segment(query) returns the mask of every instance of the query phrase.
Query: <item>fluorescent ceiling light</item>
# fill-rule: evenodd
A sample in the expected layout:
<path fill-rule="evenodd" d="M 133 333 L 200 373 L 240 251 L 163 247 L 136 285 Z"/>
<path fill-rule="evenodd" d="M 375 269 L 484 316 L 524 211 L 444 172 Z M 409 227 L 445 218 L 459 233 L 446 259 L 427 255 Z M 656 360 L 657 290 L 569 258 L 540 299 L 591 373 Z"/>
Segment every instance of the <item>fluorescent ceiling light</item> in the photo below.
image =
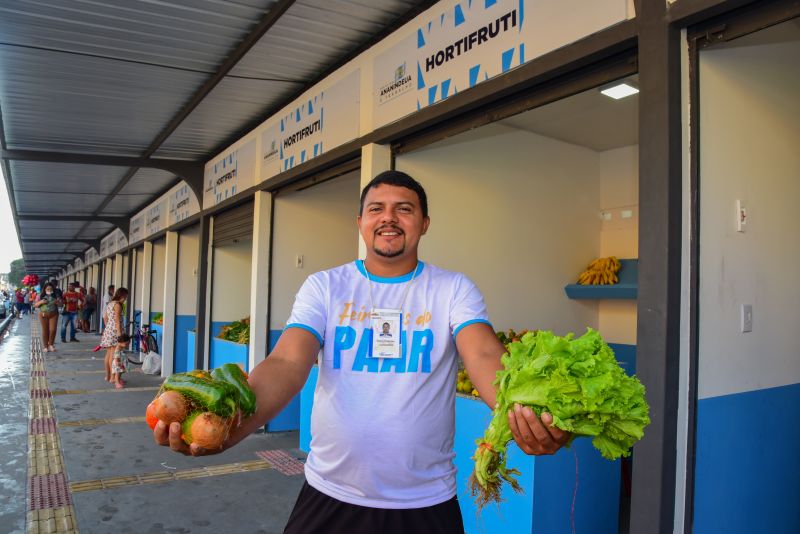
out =
<path fill-rule="evenodd" d="M 605 95 L 614 99 L 619 99 L 636 94 L 640 91 L 636 88 L 631 86 L 625 83 L 621 83 L 621 84 L 601 90 L 601 93 Z"/>

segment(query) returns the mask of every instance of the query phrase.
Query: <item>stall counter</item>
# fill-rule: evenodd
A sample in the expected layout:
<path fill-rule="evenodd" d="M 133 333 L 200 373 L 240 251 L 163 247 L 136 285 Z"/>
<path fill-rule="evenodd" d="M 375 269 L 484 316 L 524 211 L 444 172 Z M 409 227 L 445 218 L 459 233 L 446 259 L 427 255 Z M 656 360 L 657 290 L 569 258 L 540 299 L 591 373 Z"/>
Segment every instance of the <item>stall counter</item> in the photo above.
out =
<path fill-rule="evenodd" d="M 520 469 L 519 483 L 524 489 L 524 494 L 516 494 L 506 485 L 502 496 L 504 500 L 500 506 L 488 505 L 479 515 L 468 487 L 468 480 L 473 468 L 472 456 L 476 448 L 475 440 L 482 436 L 491 419 L 492 412 L 480 399 L 456 395 L 456 427 L 454 445 L 458 496 L 466 534 L 481 534 L 495 532 L 507 534 L 568 534 L 574 531 L 598 534 L 616 534 L 618 530 L 620 483 L 620 461 L 610 461 L 603 459 L 587 437 L 576 439 L 570 448 L 561 449 L 556 455 L 537 457 L 525 455 L 514 444 L 510 447 L 508 467 Z M 307 453 L 310 449 L 310 419 L 319 367 L 314 366 L 300 396 L 300 425 L 299 448 Z"/>

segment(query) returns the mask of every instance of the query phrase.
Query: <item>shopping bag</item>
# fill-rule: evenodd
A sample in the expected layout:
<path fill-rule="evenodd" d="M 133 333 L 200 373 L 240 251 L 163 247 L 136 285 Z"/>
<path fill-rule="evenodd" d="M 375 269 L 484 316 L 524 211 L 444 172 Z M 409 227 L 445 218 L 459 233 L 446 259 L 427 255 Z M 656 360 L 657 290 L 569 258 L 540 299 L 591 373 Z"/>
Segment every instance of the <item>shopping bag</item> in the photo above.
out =
<path fill-rule="evenodd" d="M 147 353 L 144 358 L 142 365 L 142 372 L 148 374 L 154 375 L 159 373 L 161 369 L 161 358 L 159 354 L 153 351 Z"/>

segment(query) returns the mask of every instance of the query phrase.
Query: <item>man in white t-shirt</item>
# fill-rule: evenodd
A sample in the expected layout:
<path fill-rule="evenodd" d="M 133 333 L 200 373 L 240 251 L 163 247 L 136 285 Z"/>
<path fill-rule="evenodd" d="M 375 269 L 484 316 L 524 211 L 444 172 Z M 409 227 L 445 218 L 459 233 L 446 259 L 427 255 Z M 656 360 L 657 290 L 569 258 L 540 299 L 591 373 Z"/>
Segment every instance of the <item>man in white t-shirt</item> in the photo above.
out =
<path fill-rule="evenodd" d="M 358 227 L 367 247 L 366 258 L 309 276 L 299 291 L 287 326 L 270 356 L 253 370 L 248 379 L 257 397 L 258 411 L 233 432 L 224 446 L 229 448 L 268 422 L 301 390 L 322 348 L 311 420 L 312 441 L 305 469 L 306 480 L 284 533 L 392 533 L 397 532 L 464 533 L 456 492 L 453 444 L 455 427 L 455 392 L 457 357 L 461 357 L 476 389 L 490 408 L 496 404 L 493 382 L 504 350 L 489 322 L 482 294 L 467 276 L 418 261 L 418 243 L 429 227 L 426 193 L 420 184 L 404 173 L 389 170 L 377 176 L 362 192 Z M 551 426 L 551 415 L 543 414 L 541 420 L 527 407 L 509 413 L 510 428 L 519 447 L 528 454 L 553 454 L 568 440 L 569 435 Z M 156 442 L 188 455 L 200 455 L 213 452 L 187 446 L 180 440 L 180 425 L 159 422 L 154 431 Z"/>

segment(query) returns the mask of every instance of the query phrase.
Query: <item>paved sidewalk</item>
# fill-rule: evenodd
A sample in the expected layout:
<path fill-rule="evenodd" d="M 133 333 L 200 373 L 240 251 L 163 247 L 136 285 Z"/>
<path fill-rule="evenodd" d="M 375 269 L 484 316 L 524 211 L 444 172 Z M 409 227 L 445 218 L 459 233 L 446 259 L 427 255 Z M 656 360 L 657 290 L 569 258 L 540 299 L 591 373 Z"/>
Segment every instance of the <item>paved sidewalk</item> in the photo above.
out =
<path fill-rule="evenodd" d="M 159 533 L 281 533 L 303 481 L 301 462 L 305 455 L 297 449 L 298 433 L 254 434 L 224 454 L 201 458 L 187 458 L 155 445 L 143 417 L 146 405 L 155 395 L 162 379 L 142 374 L 137 368 L 126 374 L 127 388 L 118 391 L 104 381 L 103 352 L 91 352 L 99 342 L 99 335 L 79 334 L 80 343 L 57 344 L 58 353 L 41 353 L 37 324 L 25 317 L 14 324 L 10 336 L 0 346 L 0 394 L 3 398 L 0 464 L 0 532 Z"/>

